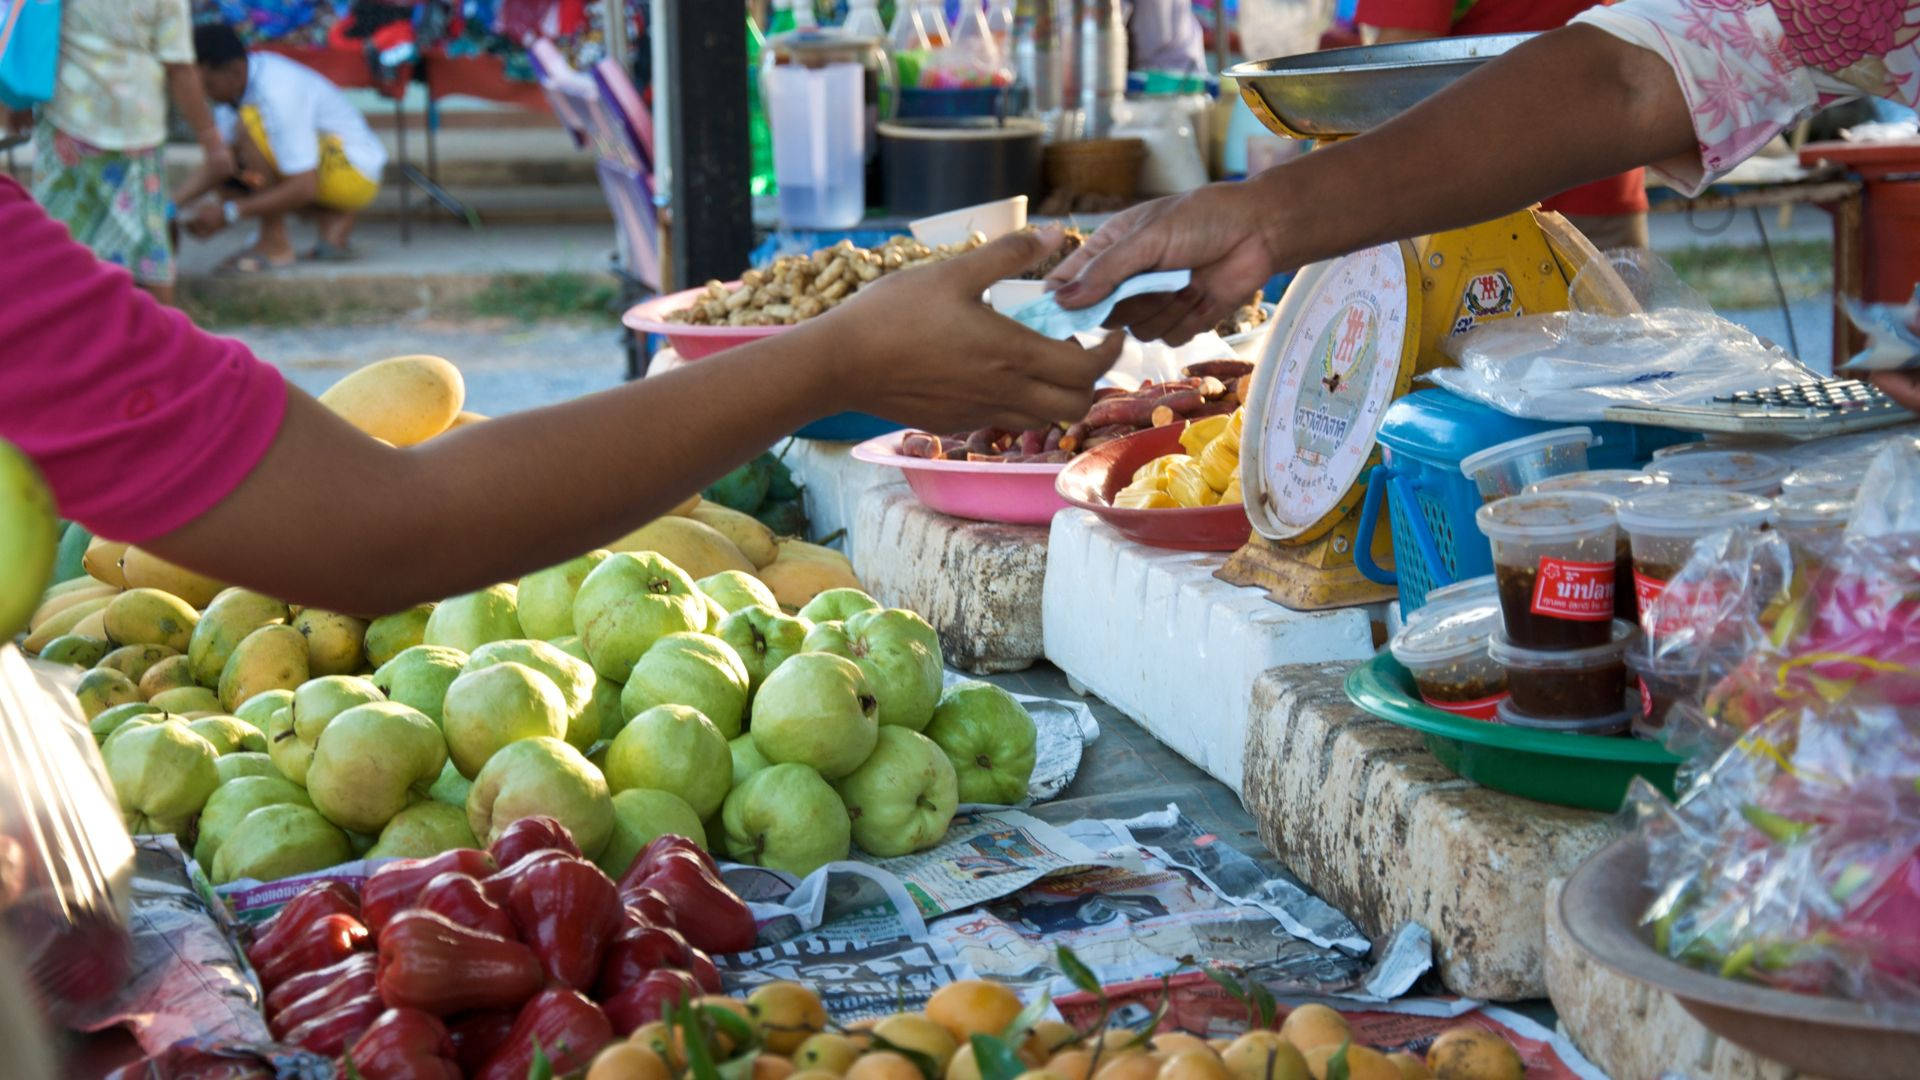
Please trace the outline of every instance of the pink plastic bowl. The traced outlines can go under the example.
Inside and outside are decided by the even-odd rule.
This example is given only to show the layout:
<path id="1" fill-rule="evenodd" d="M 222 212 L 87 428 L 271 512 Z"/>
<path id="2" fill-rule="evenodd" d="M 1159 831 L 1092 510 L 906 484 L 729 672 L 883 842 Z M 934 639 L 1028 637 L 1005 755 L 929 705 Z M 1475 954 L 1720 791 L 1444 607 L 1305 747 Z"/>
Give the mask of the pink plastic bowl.
<path id="1" fill-rule="evenodd" d="M 1055 489 L 1056 479 L 1066 465 L 953 461 L 916 458 L 897 452 L 903 433 L 891 432 L 857 444 L 850 453 L 857 461 L 900 468 L 917 498 L 932 510 L 958 517 L 997 523 L 1043 525 L 1067 505 Z"/>
<path id="2" fill-rule="evenodd" d="M 660 296 L 633 306 L 622 317 L 623 324 L 635 332 L 665 336 L 678 354 L 686 360 L 696 360 L 746 343 L 775 335 L 793 328 L 789 325 L 748 327 L 710 326 L 667 321 L 665 316 L 688 306 L 705 293 L 702 287 Z M 727 283 L 730 288 L 738 281 Z"/>

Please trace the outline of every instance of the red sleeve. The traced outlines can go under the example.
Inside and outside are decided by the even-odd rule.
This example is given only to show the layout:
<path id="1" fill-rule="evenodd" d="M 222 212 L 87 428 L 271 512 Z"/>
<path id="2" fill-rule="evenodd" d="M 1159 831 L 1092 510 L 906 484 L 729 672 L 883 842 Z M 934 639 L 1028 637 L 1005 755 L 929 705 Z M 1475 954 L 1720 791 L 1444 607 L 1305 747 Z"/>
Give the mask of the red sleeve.
<path id="1" fill-rule="evenodd" d="M 102 263 L 45 213 L 16 182 L 0 179 L 0 427 L 0 437 L 15 444 L 37 463 L 53 490 L 61 513 L 99 535 L 130 542 L 149 540 L 189 522 L 226 497 L 256 465 L 276 435 L 285 407 L 286 385 L 278 370 L 256 358 L 242 343 L 201 332 L 179 311 L 160 305 L 135 286 L 126 271 Z"/>
<path id="2" fill-rule="evenodd" d="M 1451 33 L 1455 6 L 1452 0 L 1358 0 L 1354 18 L 1355 24 L 1380 28 L 1419 31 L 1439 35 Z"/>

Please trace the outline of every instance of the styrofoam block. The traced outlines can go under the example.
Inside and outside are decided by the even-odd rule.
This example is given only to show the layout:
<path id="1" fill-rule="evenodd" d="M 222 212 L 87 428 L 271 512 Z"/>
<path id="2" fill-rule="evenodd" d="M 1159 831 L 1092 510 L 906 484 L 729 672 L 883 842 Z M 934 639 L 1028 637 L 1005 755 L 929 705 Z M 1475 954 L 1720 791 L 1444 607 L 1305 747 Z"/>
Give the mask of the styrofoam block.
<path id="1" fill-rule="evenodd" d="M 1371 623 L 1380 613 L 1368 607 L 1298 613 L 1270 601 L 1262 590 L 1233 586 L 1214 577 L 1227 555 L 1154 549 L 1127 540 L 1087 510 L 1067 510 L 1053 518 L 1043 594 L 1044 654 L 1074 680 L 1134 718 L 1165 744 L 1238 793 L 1241 789 L 1243 755 L 1255 679 L 1264 671 L 1280 665 L 1367 659 L 1374 653 Z"/>
<path id="2" fill-rule="evenodd" d="M 806 504 L 813 540 L 844 530 L 851 536 L 858 522 L 858 508 L 862 497 L 873 488 L 900 481 L 901 475 L 897 469 L 855 461 L 851 456 L 852 443 L 822 441 L 794 438 L 784 442 L 773 451 L 778 454 L 785 450 L 784 460 L 806 492 Z M 851 552 L 852 544 L 846 543 L 841 548 Z"/>

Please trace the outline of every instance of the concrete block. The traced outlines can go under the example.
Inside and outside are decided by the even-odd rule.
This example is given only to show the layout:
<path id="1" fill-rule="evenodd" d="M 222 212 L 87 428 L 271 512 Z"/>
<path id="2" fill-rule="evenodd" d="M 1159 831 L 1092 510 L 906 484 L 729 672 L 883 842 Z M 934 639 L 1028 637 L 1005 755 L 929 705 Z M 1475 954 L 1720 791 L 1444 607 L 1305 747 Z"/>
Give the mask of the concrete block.
<path id="1" fill-rule="evenodd" d="M 1350 663 L 1277 667 L 1256 681 L 1246 739 L 1243 799 L 1267 846 L 1298 876 L 1378 940 L 1407 921 L 1419 922 L 1434 936 L 1437 969 L 1449 990 L 1490 1001 L 1538 998 L 1546 993 L 1543 904 L 1548 881 L 1566 873 L 1612 837 L 1615 827 L 1606 815 L 1546 805 L 1484 789 L 1449 772 L 1426 750 L 1420 734 L 1364 714 L 1346 700 L 1343 685 Z"/>
<path id="2" fill-rule="evenodd" d="M 804 489 L 812 539 L 816 540 L 843 530 L 851 537 L 859 518 L 860 501 L 870 490 L 885 485 L 902 483 L 898 469 L 854 461 L 850 453 L 853 443 L 829 442 L 796 438 L 787 442 L 784 460 Z M 837 545 L 851 552 L 851 543 Z"/>
<path id="3" fill-rule="evenodd" d="M 1559 895 L 1565 881 L 1555 879 L 1546 892 L 1546 984 L 1561 1023 L 1587 1057 L 1614 1077 L 1655 1077 L 1673 1073 L 1695 1080 L 1791 1080 L 1805 1075 L 1720 1039 L 1688 1014 L 1671 995 L 1622 977 L 1591 961 L 1573 944 L 1559 915 Z"/>
<path id="4" fill-rule="evenodd" d="M 938 630 L 948 666 L 978 674 L 1023 670 L 1042 657 L 1041 597 L 1048 556 L 1047 530 L 1043 527 L 985 523 L 950 517 L 923 506 L 904 482 L 896 481 L 868 489 L 861 497 L 852 528 L 851 554 L 858 576 L 884 604 L 916 610 Z"/>
<path id="5" fill-rule="evenodd" d="M 1254 682 L 1262 672 L 1279 664 L 1362 659 L 1374 653 L 1370 611 L 1358 608 L 1312 613 L 1296 612 L 1271 602 L 1261 590 L 1233 586 L 1212 576 L 1225 563 L 1226 553 L 1185 552 L 1149 547 L 1127 540 L 1089 511 L 1073 509 L 1055 515 L 1052 525 L 1044 606 L 1046 656 L 1070 678 L 1128 714 L 1168 746 L 1235 791 L 1242 790 L 1242 755 Z"/>

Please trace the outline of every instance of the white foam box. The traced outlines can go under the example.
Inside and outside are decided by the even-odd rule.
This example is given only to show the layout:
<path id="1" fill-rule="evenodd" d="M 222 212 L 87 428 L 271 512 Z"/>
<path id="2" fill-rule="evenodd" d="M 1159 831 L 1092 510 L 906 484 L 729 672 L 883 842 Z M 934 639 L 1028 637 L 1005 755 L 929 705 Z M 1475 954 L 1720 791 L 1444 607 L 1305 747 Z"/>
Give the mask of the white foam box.
<path id="1" fill-rule="evenodd" d="M 863 497 L 872 489 L 902 480 L 898 469 L 855 461 L 851 456 L 852 443 L 792 438 L 773 448 L 776 455 L 785 450 L 783 459 L 805 491 L 805 499 L 812 539 L 818 540 L 844 530 L 848 533 L 848 542 L 838 546 L 847 551 L 853 550 L 851 537 L 859 522 L 858 508 Z"/>
<path id="2" fill-rule="evenodd" d="M 1042 602 L 1043 644 L 1046 657 L 1081 686 L 1123 711 L 1176 752 L 1239 794 L 1254 682 L 1265 670 L 1282 665 L 1365 660 L 1374 654 L 1372 622 L 1384 617 L 1383 605 L 1318 612 L 1295 612 L 1269 600 L 1263 590 L 1234 586 L 1212 576 L 1224 565 L 1226 554 L 1172 551 L 1130 542 L 1089 511 L 1073 509 L 1056 514 L 1052 522 Z"/>

